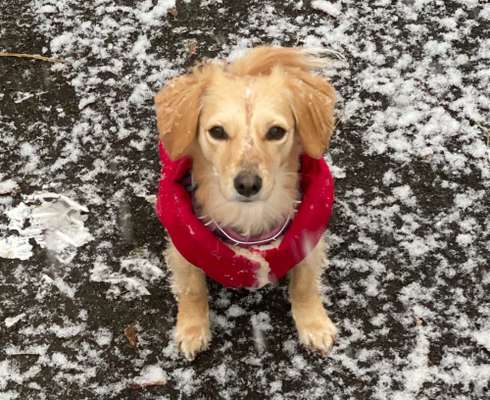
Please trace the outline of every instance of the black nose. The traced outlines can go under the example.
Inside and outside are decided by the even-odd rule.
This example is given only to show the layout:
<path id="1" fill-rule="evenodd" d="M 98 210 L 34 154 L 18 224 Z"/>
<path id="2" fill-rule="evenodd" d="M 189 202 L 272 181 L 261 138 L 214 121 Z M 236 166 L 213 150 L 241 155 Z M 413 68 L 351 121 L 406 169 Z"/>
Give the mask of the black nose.
<path id="1" fill-rule="evenodd" d="M 249 197 L 254 195 L 258 193 L 261 189 L 262 185 L 262 181 L 261 177 L 253 173 L 242 171 L 235 177 L 234 182 L 234 186 L 237 192 L 245 197 Z"/>

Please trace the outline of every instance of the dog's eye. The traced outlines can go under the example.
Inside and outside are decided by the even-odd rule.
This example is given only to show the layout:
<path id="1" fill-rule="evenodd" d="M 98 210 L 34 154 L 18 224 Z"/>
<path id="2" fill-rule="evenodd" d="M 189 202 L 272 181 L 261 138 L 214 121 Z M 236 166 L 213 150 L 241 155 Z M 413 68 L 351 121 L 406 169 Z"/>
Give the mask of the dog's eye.
<path id="1" fill-rule="evenodd" d="M 278 126 L 272 126 L 267 132 L 265 137 L 266 139 L 271 141 L 278 140 L 282 139 L 285 135 L 286 133 L 285 129 L 282 128 Z"/>
<path id="2" fill-rule="evenodd" d="M 227 140 L 229 137 L 225 130 L 220 126 L 216 126 L 209 129 L 209 133 L 212 138 L 218 140 Z"/>

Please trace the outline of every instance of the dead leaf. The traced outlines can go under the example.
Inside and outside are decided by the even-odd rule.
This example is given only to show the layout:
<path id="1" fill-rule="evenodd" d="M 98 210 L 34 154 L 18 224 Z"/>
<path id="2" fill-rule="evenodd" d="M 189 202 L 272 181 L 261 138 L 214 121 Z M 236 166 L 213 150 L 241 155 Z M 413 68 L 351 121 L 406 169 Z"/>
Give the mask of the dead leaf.
<path id="1" fill-rule="evenodd" d="M 129 324 L 124 330 L 124 334 L 128 340 L 130 346 L 134 348 L 135 350 L 138 346 L 138 342 L 139 342 L 137 334 L 138 333 L 135 324 Z"/>
<path id="2" fill-rule="evenodd" d="M 187 41 L 185 45 L 188 56 L 191 57 L 197 54 L 198 47 L 198 43 L 196 39 L 191 39 Z"/>
<path id="3" fill-rule="evenodd" d="M 176 7 L 172 7 L 167 10 L 167 12 L 168 14 L 174 17 L 177 17 L 178 14 L 177 9 Z"/>
<path id="4" fill-rule="evenodd" d="M 131 389 L 135 389 L 135 390 L 139 389 L 143 389 L 149 387 L 166 385 L 167 381 L 163 379 L 162 380 L 158 380 L 145 382 L 138 383 L 134 382 L 135 383 L 131 383 L 127 386 Z"/>
<path id="5" fill-rule="evenodd" d="M 65 63 L 66 61 L 58 59 L 47 57 L 37 54 L 16 53 L 12 52 L 0 52 L 0 57 L 7 57 L 24 58 L 33 60 L 37 60 L 49 62 L 54 63 Z"/>

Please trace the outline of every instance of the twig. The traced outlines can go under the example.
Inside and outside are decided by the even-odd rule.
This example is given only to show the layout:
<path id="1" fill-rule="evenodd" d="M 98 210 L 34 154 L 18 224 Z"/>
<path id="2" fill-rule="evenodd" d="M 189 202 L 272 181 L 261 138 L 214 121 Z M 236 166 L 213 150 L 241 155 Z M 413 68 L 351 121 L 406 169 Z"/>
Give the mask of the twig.
<path id="1" fill-rule="evenodd" d="M 35 54 L 18 53 L 4 52 L 0 52 L 0 57 L 10 57 L 21 58 L 25 58 L 33 60 L 37 60 L 49 62 L 54 63 L 66 63 L 66 61 L 54 58 L 46 57 L 41 55 Z"/>
<path id="2" fill-rule="evenodd" d="M 159 379 L 161 380 L 150 381 L 150 382 L 135 383 L 131 383 L 127 386 L 131 389 L 135 390 L 148 388 L 157 386 L 161 386 L 166 385 L 167 381 L 163 379 Z"/>
<path id="3" fill-rule="evenodd" d="M 476 121 L 476 125 L 482 129 L 482 131 L 486 138 L 486 143 L 489 148 L 490 146 L 490 129 L 489 127 L 484 125 L 477 122 Z"/>
<path id="4" fill-rule="evenodd" d="M 35 96 L 40 96 L 44 94 L 48 93 L 48 91 L 40 91 L 42 92 L 33 93 L 29 93 L 25 95 L 26 96 L 20 98 L 16 100 L 14 100 L 14 103 L 17 104 L 24 102 L 24 101 L 29 99 Z"/>

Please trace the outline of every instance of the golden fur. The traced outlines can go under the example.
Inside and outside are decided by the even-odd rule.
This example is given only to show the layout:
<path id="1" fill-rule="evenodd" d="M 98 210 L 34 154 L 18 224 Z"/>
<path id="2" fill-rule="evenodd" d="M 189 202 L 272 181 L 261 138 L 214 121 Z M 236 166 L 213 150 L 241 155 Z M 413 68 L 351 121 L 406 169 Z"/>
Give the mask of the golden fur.
<path id="1" fill-rule="evenodd" d="M 334 128 L 334 115 L 335 91 L 327 80 L 310 72 L 324 64 L 324 60 L 302 49 L 262 47 L 252 50 L 244 57 L 230 64 L 222 62 L 207 62 L 196 67 L 188 74 L 173 79 L 157 95 L 155 99 L 159 136 L 172 159 L 188 155 L 194 159 L 192 175 L 197 187 L 195 197 L 203 217 L 246 234 L 260 234 L 268 231 L 293 213 L 300 196 L 298 189 L 299 156 L 303 151 L 315 158 L 321 157 L 329 142 Z M 179 305 L 176 339 L 185 357 L 192 358 L 199 351 L 207 347 L 210 339 L 208 315 L 207 290 L 203 273 L 184 259 L 171 245 L 167 253 L 167 262 L 174 275 L 174 289 Z M 335 330 L 322 305 L 318 285 L 324 246 L 322 241 L 304 261 L 293 269 L 290 275 L 290 296 L 294 318 L 302 342 L 323 352 L 328 351 L 333 342 Z M 234 186 L 234 180 L 242 170 L 261 176 L 261 190 L 249 200 L 244 202 Z M 278 140 L 266 140 L 266 132 L 273 127 L 281 127 L 286 134 Z M 211 137 L 210 130 L 218 125 L 229 135 L 225 141 Z"/>

